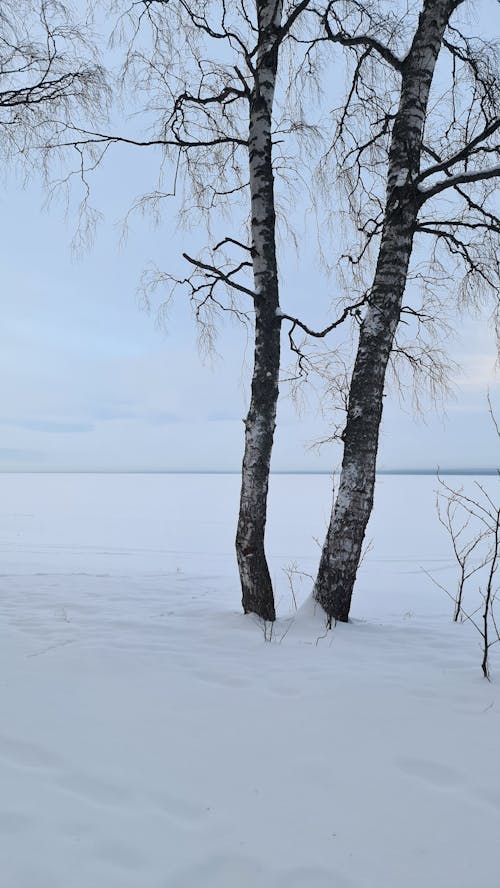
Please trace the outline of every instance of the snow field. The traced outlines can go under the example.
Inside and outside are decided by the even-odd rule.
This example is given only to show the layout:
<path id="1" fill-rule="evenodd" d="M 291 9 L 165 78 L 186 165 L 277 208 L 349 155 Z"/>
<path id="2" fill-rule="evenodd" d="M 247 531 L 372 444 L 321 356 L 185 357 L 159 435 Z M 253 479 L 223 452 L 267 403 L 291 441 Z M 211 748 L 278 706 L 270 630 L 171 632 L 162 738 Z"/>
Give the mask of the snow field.
<path id="1" fill-rule="evenodd" d="M 236 476 L 15 475 L 1 477 L 0 534 L 0 888 L 423 888 L 491 888 L 498 880 L 500 691 L 500 657 L 493 651 L 491 685 L 481 679 L 479 641 L 471 627 L 451 624 L 451 603 L 433 587 L 421 568 L 453 586 L 454 570 L 447 541 L 433 513 L 433 478 L 386 476 L 379 479 L 375 515 L 368 535 L 375 540 L 361 570 L 352 623 L 325 634 L 323 621 L 310 602 L 290 617 L 293 602 L 283 567 L 292 564 L 313 575 L 329 510 L 330 482 L 325 476 L 272 476 L 268 545 L 281 616 L 268 643 L 256 619 L 240 615 L 233 541 L 239 482 Z M 308 580 L 294 582 L 299 606 L 309 592 Z"/>

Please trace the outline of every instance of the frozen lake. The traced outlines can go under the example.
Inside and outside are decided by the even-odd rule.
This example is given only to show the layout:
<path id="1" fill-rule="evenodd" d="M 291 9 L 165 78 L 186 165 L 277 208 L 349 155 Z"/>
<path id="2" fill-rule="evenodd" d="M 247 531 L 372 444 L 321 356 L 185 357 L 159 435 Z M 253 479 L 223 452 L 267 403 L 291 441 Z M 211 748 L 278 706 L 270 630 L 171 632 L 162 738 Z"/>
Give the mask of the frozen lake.
<path id="1" fill-rule="evenodd" d="M 380 476 L 368 538 L 374 541 L 361 570 L 350 623 L 325 635 L 320 615 L 307 609 L 295 617 L 286 566 L 314 575 L 330 509 L 331 481 L 327 476 L 277 475 L 272 476 L 267 545 L 280 616 L 270 644 L 255 618 L 241 616 L 233 543 L 240 486 L 236 475 L 1 475 L 0 536 L 0 712 L 0 888 L 345 888 L 488 888 L 496 883 L 500 782 L 498 766 L 500 656 L 492 651 L 492 684 L 481 679 L 479 640 L 471 626 L 451 624 L 452 603 L 428 580 L 426 569 L 452 589 L 456 577 L 449 542 L 434 513 L 436 479 L 428 476 Z M 309 580 L 296 578 L 293 589 L 299 605 L 311 590 Z M 487 477 L 480 480 L 497 497 L 498 479 Z M 452 477 L 451 485 L 473 485 L 475 479 Z"/>
<path id="2" fill-rule="evenodd" d="M 225 594 L 217 603 L 232 611 L 239 608 L 239 593 L 233 543 L 238 505 L 240 478 L 236 475 L 17 474 L 1 475 L 0 538 L 3 573 L 16 575 L 101 573 L 126 576 L 161 573 L 224 578 Z M 435 505 L 436 479 L 432 476 L 383 475 L 378 477 L 374 515 L 368 528 L 367 541 L 373 541 L 359 576 L 353 616 L 370 616 L 378 612 L 380 592 L 395 594 L 391 600 L 397 612 L 406 606 L 408 595 L 415 605 L 430 599 L 447 613 L 448 606 L 425 579 L 416 585 L 415 576 L 423 566 L 453 583 L 455 570 L 449 540 L 437 520 Z M 295 562 L 304 571 L 314 575 L 331 508 L 331 478 L 323 475 L 273 475 L 271 479 L 269 516 L 266 536 L 268 555 L 282 615 L 290 609 L 289 585 L 282 569 Z M 474 479 L 469 476 L 450 476 L 451 484 L 472 486 Z M 480 479 L 492 492 L 499 485 L 495 477 L 487 476 Z"/>

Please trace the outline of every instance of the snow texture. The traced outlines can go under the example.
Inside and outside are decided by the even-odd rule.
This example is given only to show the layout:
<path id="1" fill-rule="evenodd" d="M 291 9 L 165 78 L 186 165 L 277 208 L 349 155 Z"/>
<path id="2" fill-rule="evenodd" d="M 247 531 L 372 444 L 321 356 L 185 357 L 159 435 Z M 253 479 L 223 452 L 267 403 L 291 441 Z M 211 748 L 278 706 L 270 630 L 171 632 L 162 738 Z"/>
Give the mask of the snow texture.
<path id="1" fill-rule="evenodd" d="M 281 615 L 269 644 L 255 618 L 241 616 L 233 540 L 239 485 L 238 476 L 3 475 L 0 514 L 1 571 L 0 888 L 404 888 L 484 888 L 498 883 L 500 664 L 494 653 L 492 685 L 481 679 L 478 640 L 470 626 L 451 624 L 451 603 L 427 580 L 423 567 L 451 586 L 454 575 L 447 540 L 433 514 L 433 478 L 381 477 L 378 482 L 375 515 L 368 534 L 377 543 L 363 564 L 353 605 L 353 622 L 326 633 L 321 615 L 308 597 L 311 582 L 295 580 L 295 593 L 304 606 L 290 619 L 292 601 L 283 567 L 293 561 L 313 575 L 320 553 L 312 537 L 323 537 L 332 484 L 325 476 L 271 476 L 268 547 Z"/>

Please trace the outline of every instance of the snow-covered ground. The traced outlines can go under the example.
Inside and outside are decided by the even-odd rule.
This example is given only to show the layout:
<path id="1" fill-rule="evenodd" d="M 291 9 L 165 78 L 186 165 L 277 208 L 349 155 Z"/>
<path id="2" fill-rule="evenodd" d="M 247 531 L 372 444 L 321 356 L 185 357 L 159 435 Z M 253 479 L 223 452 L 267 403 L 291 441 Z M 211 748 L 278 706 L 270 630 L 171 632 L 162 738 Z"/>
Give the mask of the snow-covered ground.
<path id="1" fill-rule="evenodd" d="M 451 624 L 451 603 L 430 582 L 423 568 L 451 587 L 455 576 L 447 539 L 435 519 L 433 478 L 381 476 L 369 536 L 375 540 L 360 573 L 352 623 L 325 634 L 320 619 L 307 607 L 291 622 L 292 596 L 283 567 L 292 565 L 314 574 L 329 508 L 330 482 L 325 476 L 273 476 L 268 547 L 281 615 L 269 644 L 256 620 L 240 615 L 233 541 L 239 482 L 236 476 L 0 475 L 0 888 L 490 888 L 498 884 L 500 817 L 500 657 L 492 651 L 493 683 L 481 679 L 479 640 L 471 626 Z M 299 605 L 309 592 L 308 580 L 294 580 Z"/>

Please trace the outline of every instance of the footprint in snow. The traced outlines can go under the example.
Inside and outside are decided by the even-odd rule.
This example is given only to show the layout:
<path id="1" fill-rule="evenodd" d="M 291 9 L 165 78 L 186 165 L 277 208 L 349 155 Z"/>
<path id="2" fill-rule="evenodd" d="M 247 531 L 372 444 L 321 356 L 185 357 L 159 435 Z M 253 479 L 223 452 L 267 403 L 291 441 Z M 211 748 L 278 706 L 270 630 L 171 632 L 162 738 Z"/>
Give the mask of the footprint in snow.
<path id="1" fill-rule="evenodd" d="M 58 833 L 70 840 L 78 842 L 89 837 L 94 835 L 94 825 L 92 816 L 87 819 L 75 818 L 65 816 L 65 818 L 58 823 L 57 828 Z"/>
<path id="2" fill-rule="evenodd" d="M 171 820 L 184 827 L 190 827 L 199 823 L 208 815 L 209 808 L 200 806 L 185 799 L 178 798 L 165 793 L 158 793 L 152 800 L 154 806 Z"/>
<path id="3" fill-rule="evenodd" d="M 99 859 L 127 871 L 134 870 L 141 870 L 147 865 L 148 861 L 145 855 L 127 843 L 118 839 L 105 839 L 97 841 L 89 850 L 90 854 L 94 854 Z"/>
<path id="4" fill-rule="evenodd" d="M 287 697 L 291 698 L 301 696 L 301 692 L 294 687 L 285 685 L 273 685 L 269 687 L 269 692 L 276 696 Z"/>
<path id="5" fill-rule="evenodd" d="M 212 884 L 220 888 L 357 888 L 357 884 L 337 871 L 313 866 L 298 867 L 276 876 L 258 860 L 253 858 L 233 855 L 219 855 L 205 860 L 195 865 L 182 870 L 167 882 L 165 888 L 191 888 L 202 885 Z"/>
<path id="6" fill-rule="evenodd" d="M 272 888 L 273 883 L 269 878 L 269 874 L 258 860 L 251 858 L 223 854 L 205 859 L 198 863 L 176 872 L 165 884 L 165 888 L 193 888 L 204 885 L 215 885 L 219 888 Z"/>
<path id="7" fill-rule="evenodd" d="M 431 700 L 432 699 L 437 700 L 438 696 L 436 692 L 431 688 L 414 688 L 407 691 L 408 695 L 416 698 L 425 700 L 427 699 Z"/>
<path id="8" fill-rule="evenodd" d="M 206 670 L 204 671 L 198 670 L 193 674 L 200 680 L 208 684 L 221 687 L 226 687 L 239 689 L 249 687 L 249 682 L 242 678 L 221 672 Z"/>
<path id="9" fill-rule="evenodd" d="M 71 773 L 60 777 L 57 782 L 60 788 L 77 796 L 86 801 L 98 806 L 119 807 L 130 804 L 133 800 L 128 791 L 118 785 L 107 782 L 87 774 Z"/>
<path id="10" fill-rule="evenodd" d="M 498 789 L 487 787 L 479 787 L 472 790 L 472 793 L 475 798 L 500 811 L 500 788 Z"/>
<path id="11" fill-rule="evenodd" d="M 400 757 L 396 761 L 397 766 L 405 773 L 413 777 L 419 778 L 432 785 L 446 788 L 455 787 L 463 787 L 464 783 L 464 775 L 460 772 L 447 765 L 436 762 L 414 758 Z"/>
<path id="12" fill-rule="evenodd" d="M 339 872 L 313 866 L 304 866 L 295 868 L 283 874 L 275 883 L 276 888 L 315 888 L 356 888 L 356 883 Z"/>
<path id="13" fill-rule="evenodd" d="M 25 832 L 35 826 L 35 820 L 32 816 L 21 811 L 4 810 L 0 812 L 0 835 L 7 836 L 14 836 Z"/>
<path id="14" fill-rule="evenodd" d="M 8 737 L 4 735 L 0 735 L 0 760 L 3 759 L 6 763 L 21 768 L 25 768 L 45 770 L 52 770 L 61 766 L 61 761 L 49 751 L 38 745 L 24 740 Z"/>

